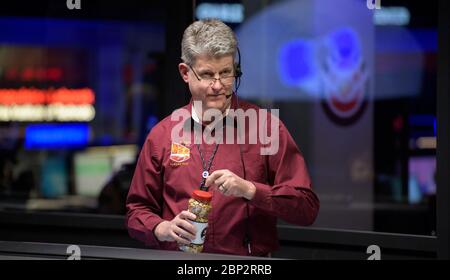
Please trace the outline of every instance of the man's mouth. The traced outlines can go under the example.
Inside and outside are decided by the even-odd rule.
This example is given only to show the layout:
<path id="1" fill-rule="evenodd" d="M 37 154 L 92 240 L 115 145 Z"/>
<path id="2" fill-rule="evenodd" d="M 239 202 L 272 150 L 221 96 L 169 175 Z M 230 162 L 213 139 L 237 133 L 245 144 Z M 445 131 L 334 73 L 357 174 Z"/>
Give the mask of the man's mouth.
<path id="1" fill-rule="evenodd" d="M 216 97 L 223 96 L 226 94 L 209 94 L 206 96 L 211 97 Z"/>

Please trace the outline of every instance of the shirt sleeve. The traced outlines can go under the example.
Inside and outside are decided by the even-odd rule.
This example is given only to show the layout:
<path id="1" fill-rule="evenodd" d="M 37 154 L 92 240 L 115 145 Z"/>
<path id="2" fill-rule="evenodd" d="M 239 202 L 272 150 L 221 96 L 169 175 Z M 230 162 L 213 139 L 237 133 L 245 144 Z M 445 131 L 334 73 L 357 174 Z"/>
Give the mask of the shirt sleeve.
<path id="1" fill-rule="evenodd" d="M 271 215 L 278 217 L 289 223 L 303 226 L 312 224 L 316 219 L 319 209 L 320 204 L 318 198 L 311 188 L 311 183 L 304 159 L 301 153 L 284 124 L 279 120 L 279 147 L 278 152 L 272 155 L 267 155 L 267 167 L 269 185 L 258 182 L 252 181 L 256 188 L 255 194 L 249 203 L 267 212 Z"/>
<path id="2" fill-rule="evenodd" d="M 153 231 L 158 224 L 164 220 L 161 218 L 162 206 L 162 152 L 156 144 L 157 135 L 153 129 L 146 140 L 139 156 L 133 178 L 130 187 L 126 202 L 127 212 L 126 226 L 131 237 L 143 242 L 149 247 L 160 248 L 161 242 L 158 241 Z"/>

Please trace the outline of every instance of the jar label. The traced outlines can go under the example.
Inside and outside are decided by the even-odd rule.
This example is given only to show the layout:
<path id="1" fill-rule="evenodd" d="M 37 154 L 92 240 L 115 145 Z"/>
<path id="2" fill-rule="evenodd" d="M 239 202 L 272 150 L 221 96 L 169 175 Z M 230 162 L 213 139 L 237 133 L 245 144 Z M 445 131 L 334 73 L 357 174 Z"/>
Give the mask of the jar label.
<path id="1" fill-rule="evenodd" d="M 193 244 L 199 245 L 203 244 L 206 236 L 206 232 L 208 225 L 208 223 L 203 223 L 192 221 L 190 222 L 195 226 L 196 230 L 196 238 L 193 240 L 192 241 Z"/>

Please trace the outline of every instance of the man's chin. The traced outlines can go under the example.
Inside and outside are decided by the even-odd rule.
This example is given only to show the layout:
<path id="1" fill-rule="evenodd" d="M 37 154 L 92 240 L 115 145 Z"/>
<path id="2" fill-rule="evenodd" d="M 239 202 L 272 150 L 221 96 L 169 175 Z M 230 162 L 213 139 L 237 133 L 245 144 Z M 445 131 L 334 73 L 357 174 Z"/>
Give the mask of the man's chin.
<path id="1" fill-rule="evenodd" d="M 205 109 L 216 109 L 222 111 L 225 107 L 225 102 L 221 100 L 214 100 L 216 101 L 207 100 L 205 106 L 206 104 Z"/>

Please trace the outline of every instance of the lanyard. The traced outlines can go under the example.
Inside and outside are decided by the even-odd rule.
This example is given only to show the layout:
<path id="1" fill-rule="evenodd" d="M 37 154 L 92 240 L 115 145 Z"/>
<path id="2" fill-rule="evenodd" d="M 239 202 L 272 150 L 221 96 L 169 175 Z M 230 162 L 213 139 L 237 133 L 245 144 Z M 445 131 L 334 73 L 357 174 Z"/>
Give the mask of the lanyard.
<path id="1" fill-rule="evenodd" d="M 199 144 L 197 144 L 197 148 L 199 152 L 202 162 L 203 171 L 202 174 L 202 180 L 200 186 L 200 190 L 202 190 L 206 191 L 207 189 L 205 186 L 206 179 L 209 175 L 209 171 L 211 167 L 212 163 L 218 149 L 218 145 L 216 142 L 214 149 L 210 158 L 207 164 L 206 165 L 205 160 Z"/>

